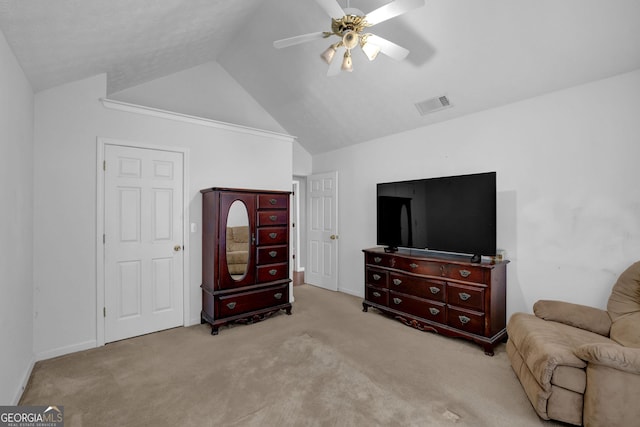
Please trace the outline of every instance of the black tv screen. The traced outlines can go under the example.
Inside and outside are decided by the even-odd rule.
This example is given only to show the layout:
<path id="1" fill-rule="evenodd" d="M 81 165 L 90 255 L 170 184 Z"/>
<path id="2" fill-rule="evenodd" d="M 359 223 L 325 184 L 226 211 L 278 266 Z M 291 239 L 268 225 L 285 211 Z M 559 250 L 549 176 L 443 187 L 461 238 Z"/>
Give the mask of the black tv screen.
<path id="1" fill-rule="evenodd" d="M 496 255 L 496 172 L 481 173 L 377 184 L 377 244 L 395 249 L 399 247 L 477 255 Z"/>

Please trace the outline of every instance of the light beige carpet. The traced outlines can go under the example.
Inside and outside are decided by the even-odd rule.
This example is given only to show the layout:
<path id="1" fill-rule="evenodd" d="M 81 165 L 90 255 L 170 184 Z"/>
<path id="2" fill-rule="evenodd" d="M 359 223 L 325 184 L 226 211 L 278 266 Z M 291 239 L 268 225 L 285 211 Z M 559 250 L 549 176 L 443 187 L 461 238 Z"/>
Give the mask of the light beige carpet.
<path id="1" fill-rule="evenodd" d="M 305 285 L 294 287 L 295 301 L 292 315 L 279 314 L 260 323 L 220 328 L 219 336 L 211 336 L 208 325 L 172 329 L 37 363 L 21 405 L 64 405 L 66 426 L 375 426 L 523 426 L 560 425 L 538 419 L 509 365 L 503 345 L 497 346 L 495 357 L 487 357 L 479 346 L 463 341 L 414 330 L 371 309 L 366 313 L 361 312 L 361 299 Z"/>

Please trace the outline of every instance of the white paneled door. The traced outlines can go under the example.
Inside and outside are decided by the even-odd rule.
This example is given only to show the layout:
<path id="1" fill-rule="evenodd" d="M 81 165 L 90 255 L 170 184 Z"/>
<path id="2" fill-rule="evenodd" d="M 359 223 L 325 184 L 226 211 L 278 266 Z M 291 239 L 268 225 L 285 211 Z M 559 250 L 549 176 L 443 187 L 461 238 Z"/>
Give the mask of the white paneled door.
<path id="1" fill-rule="evenodd" d="M 337 226 L 338 212 L 337 194 L 338 188 L 337 171 L 323 174 L 317 174 L 307 177 L 307 205 L 308 219 L 307 223 L 308 255 L 307 268 L 305 272 L 305 282 L 331 290 L 338 291 L 338 273 L 337 269 L 338 251 L 338 230 Z"/>
<path id="2" fill-rule="evenodd" d="M 183 153 L 112 145 L 105 145 L 104 206 L 104 258 L 105 343 L 183 325 Z"/>

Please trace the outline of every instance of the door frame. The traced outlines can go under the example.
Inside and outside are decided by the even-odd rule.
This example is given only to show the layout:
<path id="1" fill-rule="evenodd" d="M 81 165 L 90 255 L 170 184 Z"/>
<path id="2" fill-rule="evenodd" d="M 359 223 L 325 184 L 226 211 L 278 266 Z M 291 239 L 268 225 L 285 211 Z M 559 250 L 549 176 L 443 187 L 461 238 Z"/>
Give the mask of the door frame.
<path id="1" fill-rule="evenodd" d="M 105 305 L 105 254 L 103 236 L 105 232 L 104 225 L 105 192 L 104 187 L 104 151 L 106 145 L 120 146 L 134 148 L 181 153 L 183 157 L 183 198 L 182 202 L 183 236 L 183 326 L 188 326 L 190 322 L 190 288 L 189 284 L 190 248 L 189 240 L 190 232 L 189 221 L 190 217 L 189 212 L 189 149 L 182 147 L 174 147 L 109 138 L 97 137 L 96 172 L 96 298 L 96 347 L 105 346 L 105 319 L 103 313 Z"/>

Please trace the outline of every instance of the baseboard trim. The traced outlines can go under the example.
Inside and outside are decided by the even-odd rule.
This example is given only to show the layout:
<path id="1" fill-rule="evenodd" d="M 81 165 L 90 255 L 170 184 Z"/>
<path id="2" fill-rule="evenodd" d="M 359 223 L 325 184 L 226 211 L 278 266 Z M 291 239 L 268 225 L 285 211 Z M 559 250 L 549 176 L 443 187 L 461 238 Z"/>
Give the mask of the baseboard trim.
<path id="1" fill-rule="evenodd" d="M 97 347 L 97 340 L 90 340 L 84 342 L 71 345 L 54 349 L 49 350 L 42 352 L 36 354 L 36 361 L 40 361 L 49 359 L 80 351 L 91 349 Z"/>
<path id="2" fill-rule="evenodd" d="M 17 407 L 23 394 L 29 381 L 36 362 L 35 356 L 32 356 L 28 367 L 24 374 L 19 387 L 13 400 L 12 405 Z"/>
<path id="3" fill-rule="evenodd" d="M 338 290 L 340 292 L 351 295 L 357 297 L 361 298 L 365 297 L 361 294 L 348 289 L 339 287 Z"/>

